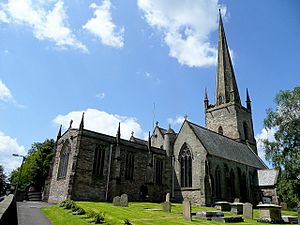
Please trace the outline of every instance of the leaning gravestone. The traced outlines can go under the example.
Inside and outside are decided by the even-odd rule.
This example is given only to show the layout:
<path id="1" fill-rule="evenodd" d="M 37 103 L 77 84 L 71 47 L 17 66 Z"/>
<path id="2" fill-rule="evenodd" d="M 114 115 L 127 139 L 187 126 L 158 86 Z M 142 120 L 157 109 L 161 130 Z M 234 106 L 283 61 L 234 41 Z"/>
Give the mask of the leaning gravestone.
<path id="1" fill-rule="evenodd" d="M 253 219 L 253 207 L 251 203 L 245 203 L 243 206 L 243 217 L 246 218 Z"/>
<path id="2" fill-rule="evenodd" d="M 188 200 L 184 200 L 183 203 L 183 216 L 186 221 L 191 221 L 191 202 Z"/>
<path id="3" fill-rule="evenodd" d="M 120 206 L 127 207 L 128 207 L 128 198 L 127 194 L 122 194 L 120 198 Z"/>
<path id="4" fill-rule="evenodd" d="M 120 206 L 120 196 L 117 196 L 113 198 L 113 205 L 116 206 Z"/>

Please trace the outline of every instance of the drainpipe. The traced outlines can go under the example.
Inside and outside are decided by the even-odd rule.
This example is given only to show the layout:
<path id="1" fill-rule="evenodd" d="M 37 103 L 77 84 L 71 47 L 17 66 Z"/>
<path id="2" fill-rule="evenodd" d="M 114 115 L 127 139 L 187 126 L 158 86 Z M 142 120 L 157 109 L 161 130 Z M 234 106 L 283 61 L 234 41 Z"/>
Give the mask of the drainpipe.
<path id="1" fill-rule="evenodd" d="M 112 152 L 113 145 L 111 143 L 110 148 L 109 160 L 108 169 L 107 181 L 106 188 L 106 202 L 108 199 L 108 194 L 109 184 L 110 174 L 111 166 Z"/>

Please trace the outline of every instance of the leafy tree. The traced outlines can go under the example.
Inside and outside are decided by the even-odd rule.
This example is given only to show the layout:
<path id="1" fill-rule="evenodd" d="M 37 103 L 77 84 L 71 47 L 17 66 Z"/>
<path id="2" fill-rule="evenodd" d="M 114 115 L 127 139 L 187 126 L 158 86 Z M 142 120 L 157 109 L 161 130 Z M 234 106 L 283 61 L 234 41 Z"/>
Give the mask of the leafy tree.
<path id="1" fill-rule="evenodd" d="M 53 156 L 53 150 L 55 146 L 55 143 L 53 139 L 47 139 L 41 143 L 38 142 L 33 144 L 31 148 L 28 152 L 25 162 L 23 165 L 22 172 L 18 189 L 24 191 L 27 186 L 32 185 L 39 190 L 43 188 L 45 180 L 48 175 L 50 166 Z M 10 179 L 11 184 L 15 186 L 17 184 L 20 168 L 20 167 L 11 172 Z"/>
<path id="2" fill-rule="evenodd" d="M 4 169 L 2 165 L 0 165 L 0 196 L 4 195 L 5 193 L 7 184 L 6 183 L 6 176 L 4 172 Z"/>
<path id="3" fill-rule="evenodd" d="M 264 125 L 267 130 L 271 129 L 275 130 L 274 141 L 267 140 L 263 140 L 267 160 L 271 162 L 274 167 L 281 170 L 281 174 L 278 183 L 278 193 L 284 201 L 288 202 L 292 206 L 296 205 L 300 200 L 300 87 L 296 87 L 292 90 L 280 91 L 275 98 L 276 109 L 267 109 L 267 116 L 264 121 Z"/>

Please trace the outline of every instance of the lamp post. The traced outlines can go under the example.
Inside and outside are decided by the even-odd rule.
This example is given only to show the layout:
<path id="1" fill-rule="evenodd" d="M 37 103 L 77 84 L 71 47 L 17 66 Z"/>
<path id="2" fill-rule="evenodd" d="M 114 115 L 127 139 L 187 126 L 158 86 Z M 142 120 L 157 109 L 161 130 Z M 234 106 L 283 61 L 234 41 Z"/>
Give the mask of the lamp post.
<path id="1" fill-rule="evenodd" d="M 20 169 L 18 176 L 17 185 L 16 183 L 15 194 L 14 192 L 15 200 L 17 196 L 17 192 L 21 176 L 22 170 L 23 165 L 25 160 L 26 160 L 26 157 L 22 155 L 16 154 L 11 154 L 15 157 L 21 157 L 23 158 L 22 161 Z"/>

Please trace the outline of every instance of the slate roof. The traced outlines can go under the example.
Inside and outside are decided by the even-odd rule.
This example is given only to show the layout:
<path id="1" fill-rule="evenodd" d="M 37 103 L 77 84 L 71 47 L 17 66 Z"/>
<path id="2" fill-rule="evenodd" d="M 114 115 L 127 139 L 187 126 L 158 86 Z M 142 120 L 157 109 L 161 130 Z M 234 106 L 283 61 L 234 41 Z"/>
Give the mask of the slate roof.
<path id="1" fill-rule="evenodd" d="M 248 165 L 256 168 L 265 169 L 267 168 L 263 162 L 253 151 L 248 145 L 241 143 L 229 138 L 212 131 L 200 126 L 187 121 L 190 126 L 207 151 L 211 155 L 212 155 L 229 160 Z"/>
<path id="2" fill-rule="evenodd" d="M 273 186 L 277 183 L 277 179 L 279 174 L 279 171 L 274 169 L 269 169 L 265 170 L 258 170 L 258 182 L 259 186 Z"/>
<path id="3" fill-rule="evenodd" d="M 131 136 L 130 140 L 129 141 L 137 143 L 144 145 L 147 145 L 147 141 L 146 141 L 142 139 L 141 139 Z"/>

